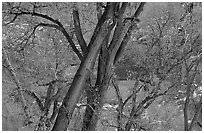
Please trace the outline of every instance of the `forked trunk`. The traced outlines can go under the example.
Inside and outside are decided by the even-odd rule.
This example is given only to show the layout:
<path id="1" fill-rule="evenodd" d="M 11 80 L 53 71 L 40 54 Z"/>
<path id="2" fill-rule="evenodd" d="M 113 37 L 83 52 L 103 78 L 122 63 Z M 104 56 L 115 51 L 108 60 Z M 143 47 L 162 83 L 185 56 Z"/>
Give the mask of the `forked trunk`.
<path id="1" fill-rule="evenodd" d="M 101 87 L 95 86 L 99 88 L 91 89 L 93 90 L 88 92 L 90 93 L 86 96 L 88 97 L 87 100 L 87 104 L 90 106 L 87 106 L 85 113 L 83 124 L 82 130 L 85 131 L 94 131 L 96 128 L 98 120 L 100 116 L 101 111 L 103 104 L 103 100 L 108 88 L 110 78 L 108 78 L 103 80 L 103 84 L 102 82 L 100 86 Z"/>
<path id="2" fill-rule="evenodd" d="M 111 77 L 110 68 L 109 55 L 105 49 L 103 49 L 107 46 L 102 46 L 99 58 L 98 65 L 97 82 L 96 80 L 95 87 L 93 88 L 89 88 L 91 89 L 87 90 L 87 104 L 90 106 L 87 106 L 84 117 L 82 130 L 85 131 L 94 131 L 96 128 L 97 124 L 101 111 L 103 104 L 103 100 L 109 85 L 110 77 Z"/>
<path id="3" fill-rule="evenodd" d="M 84 87 L 87 77 L 89 77 L 90 73 L 90 70 L 93 66 L 98 52 L 100 48 L 101 44 L 105 37 L 108 31 L 107 26 L 108 25 L 104 25 L 96 38 L 93 44 L 94 45 L 89 45 L 90 47 L 87 55 L 82 62 L 75 76 L 71 86 L 68 91 L 67 94 L 64 99 L 62 105 L 59 110 L 59 112 L 52 130 L 67 130 L 68 125 L 71 119 L 74 109 L 82 90 L 84 89 Z"/>

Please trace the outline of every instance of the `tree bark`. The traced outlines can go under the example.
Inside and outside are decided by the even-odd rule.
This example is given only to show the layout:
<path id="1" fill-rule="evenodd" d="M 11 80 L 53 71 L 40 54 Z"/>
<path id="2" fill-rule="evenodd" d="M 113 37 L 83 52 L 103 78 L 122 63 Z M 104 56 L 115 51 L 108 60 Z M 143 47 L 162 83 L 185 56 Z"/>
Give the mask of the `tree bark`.
<path id="1" fill-rule="evenodd" d="M 109 85 L 110 79 L 112 74 L 110 72 L 112 65 L 113 67 L 115 56 L 120 46 L 123 39 L 124 37 L 125 39 L 125 43 L 126 45 L 129 40 L 131 35 L 132 30 L 129 30 L 129 26 L 133 23 L 124 23 L 122 22 L 122 18 L 126 8 L 127 4 L 128 3 L 123 3 L 121 7 L 118 11 L 119 16 L 117 18 L 117 23 L 112 39 L 109 46 L 107 45 L 102 47 L 101 52 L 99 56 L 98 72 L 96 84 L 94 89 L 96 89 L 90 92 L 90 98 L 87 99 L 87 103 L 92 106 L 91 107 L 87 107 L 85 113 L 84 121 L 82 130 L 88 130 L 92 131 L 95 130 L 103 104 L 103 100 Z M 141 12 L 141 6 L 143 8 L 144 4 L 143 4 L 139 7 L 140 11 L 133 15 L 137 18 Z M 129 31 L 127 35 L 125 37 L 126 32 Z M 132 25 L 130 29 L 133 29 Z"/>
<path id="2" fill-rule="evenodd" d="M 88 90 L 87 91 L 87 104 L 90 106 L 87 106 L 85 113 L 82 130 L 87 131 L 87 130 L 90 131 L 96 130 L 95 129 L 98 119 L 97 103 L 100 104 L 100 94 L 103 93 L 98 90 L 104 90 L 101 88 L 104 88 L 102 84 L 102 80 L 105 81 L 106 79 L 103 80 L 104 76 L 107 74 L 105 69 L 107 69 L 106 63 L 107 61 L 108 54 L 106 49 L 108 44 L 109 36 L 110 38 L 110 33 L 109 33 L 104 40 L 101 48 L 100 53 L 98 60 L 98 70 L 96 84 L 95 82 L 95 87 Z"/>
<path id="3" fill-rule="evenodd" d="M 81 93 L 81 92 L 84 88 L 84 87 L 87 77 L 89 77 L 90 71 L 93 66 L 99 50 L 104 39 L 110 29 L 109 30 L 110 26 L 107 22 L 101 20 L 99 23 L 103 22 L 103 23 L 98 33 L 93 42 L 94 43 L 90 43 L 88 47 L 87 53 L 83 58 L 79 68 L 77 71 L 71 86 L 70 87 L 63 101 L 62 105 L 59 110 L 59 112 L 52 130 L 55 131 L 59 130 L 63 131 L 67 130 L 68 125 L 71 119 L 71 117 L 75 108 L 75 106 Z M 108 14 L 111 7 L 111 4 L 108 4 L 105 13 L 107 13 L 102 15 L 105 15 L 101 17 L 102 20 L 106 19 Z"/>
<path id="4" fill-rule="evenodd" d="M 92 97 L 89 101 L 88 104 L 90 104 L 92 108 L 91 110 L 91 108 L 87 108 L 86 112 L 85 113 L 86 116 L 88 113 L 89 118 L 87 119 L 86 120 L 83 125 L 83 130 L 85 130 L 94 131 L 96 128 L 97 123 L 100 115 L 103 104 L 103 100 L 107 90 L 109 83 L 111 75 L 110 77 L 110 75 L 106 73 L 107 74 L 103 74 L 103 76 L 101 80 L 103 82 L 98 82 L 98 84 L 96 84 L 96 88 L 93 88 L 96 90 L 92 91 L 96 93 L 93 94 L 92 92 Z M 109 71 L 107 70 L 109 69 L 105 70 L 105 71 Z M 93 110 L 94 108 L 94 112 Z"/>

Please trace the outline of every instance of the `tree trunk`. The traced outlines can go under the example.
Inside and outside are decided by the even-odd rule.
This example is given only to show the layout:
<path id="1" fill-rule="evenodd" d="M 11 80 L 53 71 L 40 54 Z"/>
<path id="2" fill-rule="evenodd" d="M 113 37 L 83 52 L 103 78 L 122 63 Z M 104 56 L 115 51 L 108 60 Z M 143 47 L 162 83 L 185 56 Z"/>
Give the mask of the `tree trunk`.
<path id="1" fill-rule="evenodd" d="M 98 50 L 100 47 L 101 46 L 96 44 L 101 44 L 103 37 L 99 38 L 99 39 L 98 43 L 94 44 L 97 46 L 95 47 L 93 47 L 84 62 L 82 62 L 75 76 L 72 84 L 65 98 L 64 99 L 62 106 L 60 108 L 59 113 L 57 117 L 56 121 L 54 125 L 53 130 L 67 130 L 68 125 L 71 118 L 72 112 L 73 114 L 74 109 L 79 97 L 82 90 L 87 77 L 89 76 L 89 69 L 93 67 L 91 66 L 95 63 L 93 61 L 96 57 Z"/>
<path id="2" fill-rule="evenodd" d="M 110 29 L 109 24 L 103 21 L 99 21 L 99 23 L 102 22 L 104 22 L 103 23 L 99 31 L 98 32 L 97 36 L 94 40 L 93 43 L 89 44 L 87 54 L 84 56 L 79 68 L 77 71 L 71 86 L 70 87 L 63 101 L 62 105 L 59 110 L 59 112 L 52 130 L 56 131 L 59 130 L 63 131 L 67 130 L 68 126 L 70 121 L 77 102 L 79 97 L 80 97 L 81 92 L 84 88 L 84 87 L 87 77 L 89 77 L 90 71 L 93 66 L 99 50 L 104 39 Z M 104 16 L 100 18 L 102 19 L 106 19 L 109 12 L 111 5 L 110 3 L 107 7 Z"/>
<path id="3" fill-rule="evenodd" d="M 110 34 L 108 35 L 107 35 L 105 40 L 104 41 L 102 46 L 101 49 L 98 61 L 98 67 L 97 80 L 94 88 L 90 88 L 90 90 L 87 90 L 87 104 L 90 106 L 87 106 L 84 117 L 82 130 L 85 131 L 94 131 L 96 127 L 100 112 L 101 109 L 103 105 L 103 103 L 102 101 L 109 84 L 109 69 L 108 71 L 110 65 L 106 63 L 108 63 L 109 55 L 107 50 L 106 49 L 107 47 Z"/>
<path id="4" fill-rule="evenodd" d="M 93 90 L 90 94 L 88 99 L 87 100 L 87 104 L 89 104 L 89 105 L 86 109 L 83 125 L 82 131 L 83 130 L 94 131 L 96 128 L 97 123 L 100 115 L 103 104 L 104 97 L 108 88 L 109 83 L 110 79 L 110 75 L 108 74 L 104 74 L 104 77 L 101 83 L 96 85 L 97 89 Z M 93 96 L 90 96 L 91 95 Z M 90 106 L 92 107 L 89 107 Z"/>
<path id="5" fill-rule="evenodd" d="M 94 129 L 95 125 L 93 125 L 91 119 L 92 121 L 93 115 L 95 112 L 94 97 L 95 93 L 96 95 L 95 89 L 91 88 L 88 90 L 87 91 L 87 104 L 90 105 L 86 107 L 85 114 L 83 120 L 82 130 L 84 131 L 88 131 L 86 130 L 90 131 Z"/>
<path id="6" fill-rule="evenodd" d="M 127 23 L 123 23 L 122 18 L 126 8 L 127 4 L 128 3 L 123 3 L 119 11 L 118 12 L 119 16 L 117 18 L 117 22 L 116 27 L 113 34 L 112 39 L 110 43 L 109 42 L 105 43 L 106 45 L 102 47 L 99 57 L 98 71 L 96 84 L 94 90 L 90 91 L 90 95 L 87 95 L 87 103 L 92 107 L 87 107 L 85 113 L 82 130 L 91 130 L 89 131 L 95 130 L 103 104 L 103 100 L 106 92 L 108 88 L 110 80 L 112 74 L 110 72 L 112 65 L 116 63 L 115 58 L 117 52 L 120 48 L 120 54 L 118 52 L 118 57 L 121 53 L 122 50 L 129 40 L 132 32 L 135 27 L 135 22 Z M 144 6 L 144 3 L 141 3 L 137 11 L 135 12 L 134 17 L 138 18 L 138 16 L 141 12 Z M 120 46 L 123 45 L 121 49 Z M 110 39 L 106 39 L 107 41 Z M 118 60 L 119 56 L 117 59 Z"/>

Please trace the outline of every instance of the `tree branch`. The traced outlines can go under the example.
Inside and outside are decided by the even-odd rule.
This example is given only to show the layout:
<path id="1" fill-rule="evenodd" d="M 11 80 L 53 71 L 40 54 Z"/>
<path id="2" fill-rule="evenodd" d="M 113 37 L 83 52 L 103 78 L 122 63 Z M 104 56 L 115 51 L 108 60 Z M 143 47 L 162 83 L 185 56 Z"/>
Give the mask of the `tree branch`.
<path id="1" fill-rule="evenodd" d="M 73 16 L 75 29 L 75 34 L 79 43 L 80 46 L 82 50 L 83 55 L 84 55 L 87 49 L 87 45 L 82 34 L 80 23 L 79 15 L 78 10 L 78 8 L 76 7 L 73 8 L 73 14 L 72 12 Z"/>
<path id="2" fill-rule="evenodd" d="M 52 83 L 48 86 L 46 96 L 44 104 L 44 108 L 45 116 L 47 116 L 49 112 L 50 107 L 52 102 L 52 97 L 54 93 L 55 87 L 54 89 L 54 85 L 53 87 L 54 83 Z"/>
<path id="3" fill-rule="evenodd" d="M 102 8 L 104 8 L 104 6 L 102 2 L 97 2 L 96 4 L 97 16 L 98 20 L 101 18 L 102 14 Z"/>
<path id="4" fill-rule="evenodd" d="M 94 39 L 90 41 L 87 52 L 86 53 L 75 75 L 72 83 L 63 101 L 62 106 L 61 106 L 57 117 L 54 125 L 52 129 L 53 131 L 62 130 L 67 130 L 67 128 L 70 122 L 75 106 L 83 89 L 87 79 L 90 73 L 91 72 L 87 71 L 92 69 L 94 64 L 102 43 L 104 39 L 110 30 L 112 30 L 108 24 L 103 22 L 107 22 L 106 19 L 107 18 L 106 16 L 110 15 L 109 9 L 110 10 L 113 4 L 109 3 L 103 15 L 101 16 L 105 15 L 99 20 L 97 27 L 99 25 L 101 25 L 97 31 L 96 29 L 94 34 L 97 35 L 91 39 Z"/>
<path id="5" fill-rule="evenodd" d="M 21 104 L 24 112 L 27 119 L 31 118 L 30 117 L 28 110 L 27 111 L 28 106 L 26 105 L 26 101 L 24 96 L 23 95 L 22 90 L 21 92 L 22 88 L 22 87 L 19 81 L 13 68 L 8 58 L 8 56 L 3 46 L 2 49 L 3 58 L 7 66 L 5 67 L 8 69 L 12 76 L 13 80 L 17 87 L 18 94 L 21 100 Z"/>
<path id="6" fill-rule="evenodd" d="M 198 104 L 193 118 L 190 125 L 188 130 L 191 131 L 193 126 L 195 123 L 198 117 L 199 112 L 202 112 L 201 108 L 202 110 L 202 96 Z"/>
<path id="7" fill-rule="evenodd" d="M 56 98 L 57 100 L 60 95 L 61 93 L 62 95 L 63 89 L 65 87 L 69 87 L 67 86 L 71 85 L 71 83 L 66 84 L 63 88 L 62 86 L 62 88 L 58 88 L 58 90 L 55 95 L 53 95 L 51 99 L 52 99 L 52 101 L 56 100 Z"/>
<path id="8" fill-rule="evenodd" d="M 119 47 L 121 43 L 123 37 L 125 33 L 126 33 L 125 28 L 128 28 L 124 26 L 126 25 L 123 25 L 122 18 L 123 15 L 125 11 L 128 4 L 126 2 L 124 3 L 123 3 L 121 8 L 118 12 L 117 20 L 117 24 L 113 35 L 112 40 L 108 48 L 109 52 L 110 50 L 112 54 L 115 49 L 116 52 Z"/>
<path id="9" fill-rule="evenodd" d="M 140 14 L 143 10 L 144 6 L 146 3 L 147 2 L 141 2 L 139 6 L 133 16 L 136 20 Z"/>
<path id="10" fill-rule="evenodd" d="M 100 30 L 102 26 L 106 20 L 108 16 L 109 15 L 107 15 L 111 8 L 111 3 L 108 2 L 104 12 L 103 13 L 98 22 L 96 26 L 90 41 L 88 45 L 88 50 L 89 48 L 93 43 L 97 37 Z M 89 51 L 85 52 L 88 53 L 88 52 Z"/>
<path id="11" fill-rule="evenodd" d="M 122 119 L 123 105 L 123 101 L 122 97 L 120 93 L 119 87 L 114 78 L 112 80 L 113 85 L 115 89 L 116 94 L 119 102 L 118 112 L 117 123 L 117 130 L 119 131 L 123 131 L 122 124 Z"/>
<path id="12" fill-rule="evenodd" d="M 58 100 L 55 100 L 54 103 L 53 112 L 50 118 L 49 119 L 52 124 L 53 124 L 59 110 L 58 105 Z"/>
<path id="13" fill-rule="evenodd" d="M 13 20 L 11 21 L 15 21 L 15 19 L 19 16 L 24 15 L 28 15 L 40 17 L 48 20 L 56 24 L 57 25 L 49 24 L 40 23 L 39 26 L 46 26 L 56 28 L 61 31 L 66 38 L 70 44 L 70 45 L 75 53 L 76 53 L 80 60 L 82 60 L 82 55 L 76 47 L 73 41 L 72 40 L 72 39 L 63 26 L 62 23 L 57 20 L 56 20 L 51 17 L 47 15 L 42 14 L 34 12 L 28 12 L 22 11 L 18 13 L 16 12 L 17 13 L 13 12 L 10 13 L 15 15 L 15 16 Z"/>
<path id="14" fill-rule="evenodd" d="M 192 85 L 197 72 L 197 68 L 200 61 L 201 61 L 201 57 L 200 59 L 198 59 L 195 65 L 195 71 L 191 77 L 190 75 L 190 71 L 191 70 L 187 71 L 186 77 L 188 77 L 187 82 L 188 83 L 186 89 L 186 99 L 184 105 L 184 110 L 183 108 L 184 114 L 184 130 L 187 131 L 189 130 L 188 123 L 188 111 L 190 96 L 190 90 Z M 187 69 L 188 69 L 187 65 L 186 68 Z"/>
<path id="15" fill-rule="evenodd" d="M 44 108 L 44 107 L 41 101 L 34 92 L 33 92 L 29 90 L 24 90 L 26 89 L 22 90 L 23 91 L 29 95 L 34 98 L 37 103 L 37 104 L 42 112 Z"/>
<path id="16" fill-rule="evenodd" d="M 133 92 L 131 95 L 127 97 L 123 103 L 123 105 L 124 107 L 126 103 L 132 98 L 133 94 Z M 143 87 L 145 86 L 143 85 L 135 92 L 138 93 L 141 89 Z M 133 87 L 133 89 L 134 89 L 134 88 Z"/>
<path id="17" fill-rule="evenodd" d="M 137 29 L 137 25 L 136 23 L 138 22 L 136 22 L 138 18 L 138 17 L 143 10 L 145 3 L 146 2 L 141 2 L 139 6 L 135 12 L 132 18 L 133 18 L 135 19 L 131 20 L 131 25 L 128 30 L 126 34 L 123 39 L 123 40 L 120 45 L 116 53 L 114 60 L 114 64 L 116 64 L 124 50 L 126 45 L 130 39 L 132 32 L 136 27 Z"/>
<path id="18" fill-rule="evenodd" d="M 136 109 L 136 99 L 137 89 L 136 89 L 139 84 L 139 83 L 138 79 L 137 79 L 134 86 L 133 90 L 132 105 L 132 109 L 130 115 L 130 116 L 125 126 L 125 130 L 128 131 L 130 130 L 133 123 L 134 116 Z"/>

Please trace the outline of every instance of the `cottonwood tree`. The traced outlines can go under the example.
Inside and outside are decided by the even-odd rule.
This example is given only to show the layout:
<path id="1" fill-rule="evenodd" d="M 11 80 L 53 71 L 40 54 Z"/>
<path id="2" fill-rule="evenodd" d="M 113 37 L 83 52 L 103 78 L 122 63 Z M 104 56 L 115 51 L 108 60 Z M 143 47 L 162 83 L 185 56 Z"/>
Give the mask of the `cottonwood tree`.
<path id="1" fill-rule="evenodd" d="M 50 59 L 51 63 L 53 59 L 57 59 L 52 67 L 46 66 L 55 69 L 47 72 L 55 76 L 60 69 L 60 59 L 67 58 L 60 56 L 66 53 L 65 46 L 70 46 L 78 58 L 82 62 L 70 88 L 68 86 L 64 87 L 67 94 L 60 109 L 56 123 L 52 130 L 67 130 L 68 124 L 70 123 L 71 117 L 81 94 L 85 89 L 87 101 L 85 113 L 82 126 L 82 130 L 95 130 L 103 102 L 105 93 L 110 83 L 113 83 L 119 100 L 118 117 L 118 130 L 129 130 L 134 127 L 137 130 L 145 130 L 144 126 L 138 126 L 135 120 L 140 119 L 141 114 L 150 107 L 157 97 L 162 97 L 163 101 L 168 101 L 177 98 L 179 102 L 186 98 L 185 104 L 180 104 L 184 106 L 185 122 L 185 130 L 192 130 L 193 126 L 197 124 L 197 120 L 202 106 L 201 100 L 196 102 L 193 94 L 199 92 L 199 77 L 201 70 L 200 65 L 201 55 L 200 53 L 201 45 L 199 17 L 199 9 L 195 8 L 195 2 L 192 9 L 191 3 L 182 3 L 182 5 L 169 3 L 157 4 L 149 4 L 149 8 L 144 8 L 148 13 L 140 19 L 140 24 L 144 26 L 138 30 L 138 16 L 142 10 L 144 3 L 55 3 L 5 3 L 3 15 L 4 27 L 19 31 L 6 37 L 8 44 L 12 44 L 9 41 L 17 38 L 15 48 L 25 55 L 25 49 L 30 45 L 41 42 L 42 46 L 49 43 L 55 47 L 57 58 Z M 133 47 L 129 49 L 134 51 L 134 47 L 141 49 L 140 45 L 145 46 L 142 52 L 137 49 L 135 60 L 130 62 L 130 64 L 135 61 L 140 65 L 152 71 L 147 72 L 155 75 L 159 80 L 154 87 L 148 87 L 149 85 L 143 82 L 145 80 L 136 81 L 132 94 L 126 99 L 122 99 L 118 90 L 117 82 L 111 81 L 113 66 L 117 66 L 117 62 L 127 43 L 134 34 L 140 32 L 138 41 L 128 44 Z M 48 86 L 45 101 L 46 108 L 41 118 L 47 115 L 48 110 L 51 111 L 51 104 L 57 105 L 58 101 L 54 96 L 59 96 L 57 92 L 50 92 L 55 84 L 63 81 L 52 77 L 47 81 L 38 85 Z M 132 106 L 130 116 L 126 117 L 124 123 L 123 108 L 132 98 Z M 152 95 L 143 98 L 139 103 L 134 104 L 139 96 L 141 90 L 147 90 Z M 195 104 L 195 111 L 193 115 L 188 115 L 188 107 L 191 103 Z M 164 89 L 160 86 L 167 81 L 172 84 Z M 97 79 L 93 83 L 93 72 L 95 68 L 97 72 Z M 38 102 L 33 92 L 25 91 Z M 12 46 L 7 45 L 5 49 L 11 53 L 17 50 L 9 51 Z M 52 119 L 58 113 L 58 109 L 54 110 Z M 130 51 L 125 51 L 125 57 L 129 56 Z M 53 56 L 46 53 L 46 60 Z M 44 30 L 48 34 L 49 37 L 44 37 Z M 62 44 L 65 45 L 59 50 L 57 47 Z M 186 122 L 192 118 L 190 125 Z M 47 45 L 43 49 L 50 50 Z M 34 65 L 31 58 L 29 64 Z M 43 66 L 47 61 L 41 61 Z M 37 104 L 44 109 L 43 104 Z M 138 53 L 145 53 L 142 57 Z M 131 31 L 136 31 L 132 36 Z M 39 67 L 39 71 L 45 68 Z M 38 129 L 41 130 L 50 130 L 48 129 Z M 21 27 L 30 27 L 28 28 L 19 28 Z M 128 58 L 124 58 L 125 62 Z M 63 67 L 63 65 L 64 61 L 61 61 Z M 123 123 L 126 127 L 122 127 Z M 43 55 L 40 54 L 37 58 Z M 43 77 L 48 77 L 49 74 Z M 132 45 L 135 43 L 139 45 Z M 40 47 L 37 51 L 42 49 Z M 185 88 L 188 90 L 186 93 Z"/>
<path id="2" fill-rule="evenodd" d="M 110 73 L 113 66 L 117 61 L 121 54 L 125 46 L 129 40 L 131 36 L 132 31 L 136 29 L 138 21 L 138 18 L 143 9 L 145 3 L 137 3 L 134 9 L 127 10 L 128 3 L 97 3 L 97 13 L 98 21 L 91 37 L 88 44 L 86 42 L 83 36 L 80 23 L 80 19 L 77 7 L 78 3 L 69 4 L 65 3 L 59 3 L 54 4 L 50 3 L 5 3 L 4 9 L 4 14 L 5 26 L 11 25 L 16 22 L 29 21 L 31 25 L 30 29 L 33 33 L 26 37 L 29 38 L 35 33 L 38 28 L 42 27 L 53 28 L 61 32 L 81 62 L 71 85 L 69 88 L 67 88 L 68 91 L 59 110 L 55 123 L 52 130 L 67 130 L 70 121 L 77 102 L 82 92 L 87 84 L 90 86 L 87 89 L 87 106 L 84 119 L 83 130 L 94 130 L 100 113 L 100 108 L 102 107 L 103 99 L 111 78 L 111 74 Z M 64 9 L 71 6 L 73 21 L 62 20 L 60 19 L 64 14 L 61 16 L 56 16 L 57 13 L 55 11 L 58 9 Z M 88 78 L 91 73 L 97 58 L 98 57 L 97 79 L 95 85 L 91 86 Z M 74 23 L 74 31 L 77 41 L 79 45 L 77 47 L 71 35 L 72 31 L 67 31 L 66 27 L 70 24 L 69 23 Z M 57 9 L 52 11 L 46 10 L 50 8 L 51 9 Z M 24 49 L 27 45 L 22 45 Z M 30 39 L 26 39 L 27 41 Z"/>

